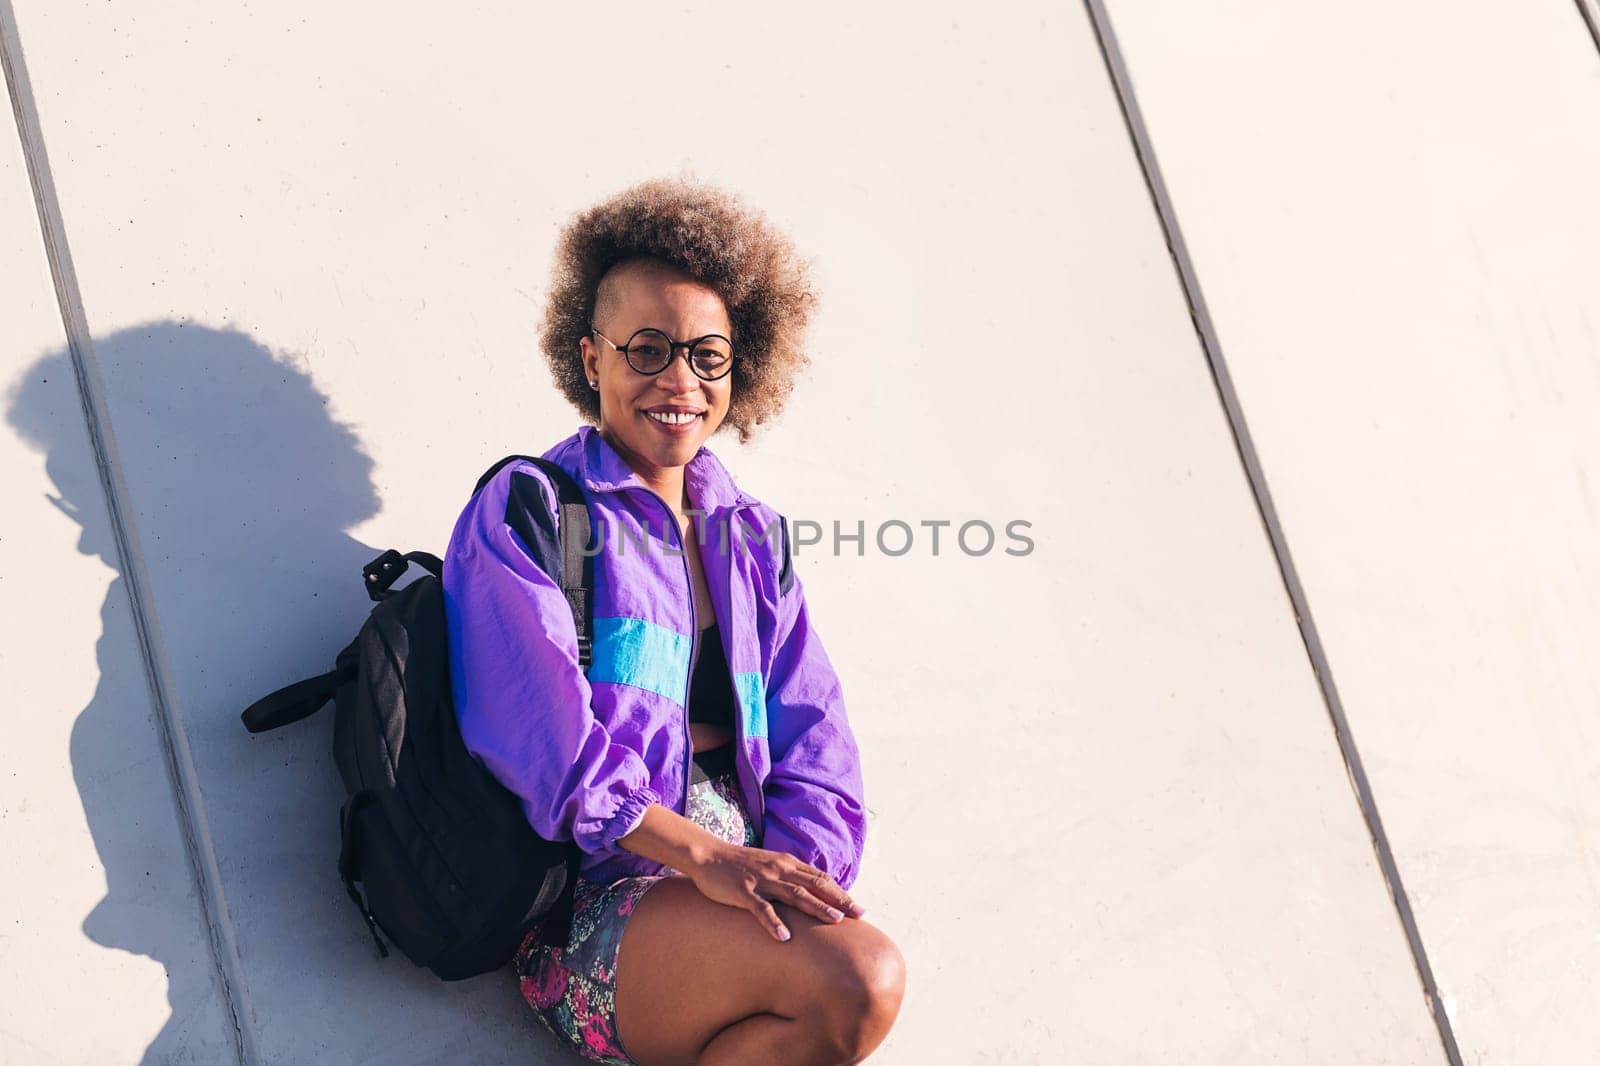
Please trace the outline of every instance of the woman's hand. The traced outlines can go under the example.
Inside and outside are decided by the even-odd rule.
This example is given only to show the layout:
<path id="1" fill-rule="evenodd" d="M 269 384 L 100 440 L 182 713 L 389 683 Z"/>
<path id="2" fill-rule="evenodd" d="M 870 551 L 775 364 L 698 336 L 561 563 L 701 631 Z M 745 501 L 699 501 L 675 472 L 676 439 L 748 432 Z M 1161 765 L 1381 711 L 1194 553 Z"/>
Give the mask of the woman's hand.
<path id="1" fill-rule="evenodd" d="M 782 902 L 831 924 L 849 917 L 859 917 L 865 912 L 826 873 L 785 853 L 754 847 L 729 844 L 711 851 L 706 860 L 682 871 L 708 899 L 731 906 L 749 910 L 776 939 L 786 942 L 791 936 L 770 901 Z"/>

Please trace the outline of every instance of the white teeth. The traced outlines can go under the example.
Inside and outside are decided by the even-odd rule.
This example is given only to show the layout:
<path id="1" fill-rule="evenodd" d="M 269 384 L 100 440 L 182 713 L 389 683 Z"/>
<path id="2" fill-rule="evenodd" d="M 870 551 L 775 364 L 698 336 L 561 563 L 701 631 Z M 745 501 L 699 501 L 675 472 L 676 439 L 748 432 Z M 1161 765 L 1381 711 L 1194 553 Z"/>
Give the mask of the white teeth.
<path id="1" fill-rule="evenodd" d="M 648 416 L 660 422 L 671 425 L 677 425 L 686 423 L 695 419 L 699 415 L 691 413 L 663 413 L 646 411 Z"/>

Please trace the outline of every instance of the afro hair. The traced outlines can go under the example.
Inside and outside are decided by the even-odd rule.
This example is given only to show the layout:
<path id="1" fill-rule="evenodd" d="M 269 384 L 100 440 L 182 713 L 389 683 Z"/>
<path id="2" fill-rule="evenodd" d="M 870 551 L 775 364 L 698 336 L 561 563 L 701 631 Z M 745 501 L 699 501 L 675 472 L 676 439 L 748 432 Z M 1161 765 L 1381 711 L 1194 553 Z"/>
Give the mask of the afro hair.
<path id="1" fill-rule="evenodd" d="M 737 430 L 741 444 L 749 440 L 755 428 L 779 415 L 799 374 L 811 363 L 804 350 L 806 330 L 816 304 L 808 261 L 799 257 L 790 238 L 731 193 L 689 176 L 642 181 L 578 214 L 563 228 L 557 246 L 540 342 L 557 387 L 589 423 L 599 424 L 599 395 L 589 387 L 578 341 L 591 332 L 600 282 L 611 268 L 638 258 L 665 265 L 716 291 L 728 310 L 736 352 L 729 409 L 723 423 Z"/>

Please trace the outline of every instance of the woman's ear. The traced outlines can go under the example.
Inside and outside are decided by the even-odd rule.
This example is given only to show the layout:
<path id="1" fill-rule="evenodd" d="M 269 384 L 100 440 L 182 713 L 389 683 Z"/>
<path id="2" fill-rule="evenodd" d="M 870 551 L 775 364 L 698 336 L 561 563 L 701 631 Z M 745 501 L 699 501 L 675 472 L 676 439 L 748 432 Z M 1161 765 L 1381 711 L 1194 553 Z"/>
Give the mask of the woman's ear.
<path id="1" fill-rule="evenodd" d="M 579 340 L 580 352 L 580 357 L 586 377 L 592 389 L 598 386 L 598 351 L 597 347 L 590 338 L 586 337 Z"/>

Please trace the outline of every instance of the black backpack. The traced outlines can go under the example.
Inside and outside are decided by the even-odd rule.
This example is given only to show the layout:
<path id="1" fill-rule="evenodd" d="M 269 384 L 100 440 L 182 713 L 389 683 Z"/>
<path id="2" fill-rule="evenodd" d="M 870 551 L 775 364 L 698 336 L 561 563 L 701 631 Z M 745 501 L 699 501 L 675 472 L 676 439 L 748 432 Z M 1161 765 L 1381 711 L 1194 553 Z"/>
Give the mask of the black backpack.
<path id="1" fill-rule="evenodd" d="M 335 699 L 334 756 L 349 797 L 340 809 L 339 873 L 383 956 L 389 955 L 379 929 L 413 961 L 449 981 L 475 976 L 507 965 L 534 921 L 546 920 L 544 939 L 565 944 L 581 852 L 574 843 L 547 841 L 534 831 L 515 797 L 468 752 L 460 736 L 452 696 L 440 558 L 425 552 L 400 553 L 390 549 L 362 569 L 368 594 L 376 603 L 353 641 L 337 654 L 333 671 L 286 686 L 254 703 L 241 714 L 246 728 L 255 734 L 304 719 Z M 474 495 L 507 463 L 527 458 L 548 473 L 559 494 L 563 570 L 552 577 L 562 586 L 577 625 L 580 668 L 587 670 L 591 657 L 593 558 L 583 552 L 591 530 L 581 488 L 553 461 L 514 454 L 499 461 L 478 480 Z M 398 591 L 389 591 L 410 561 L 428 572 Z"/>

